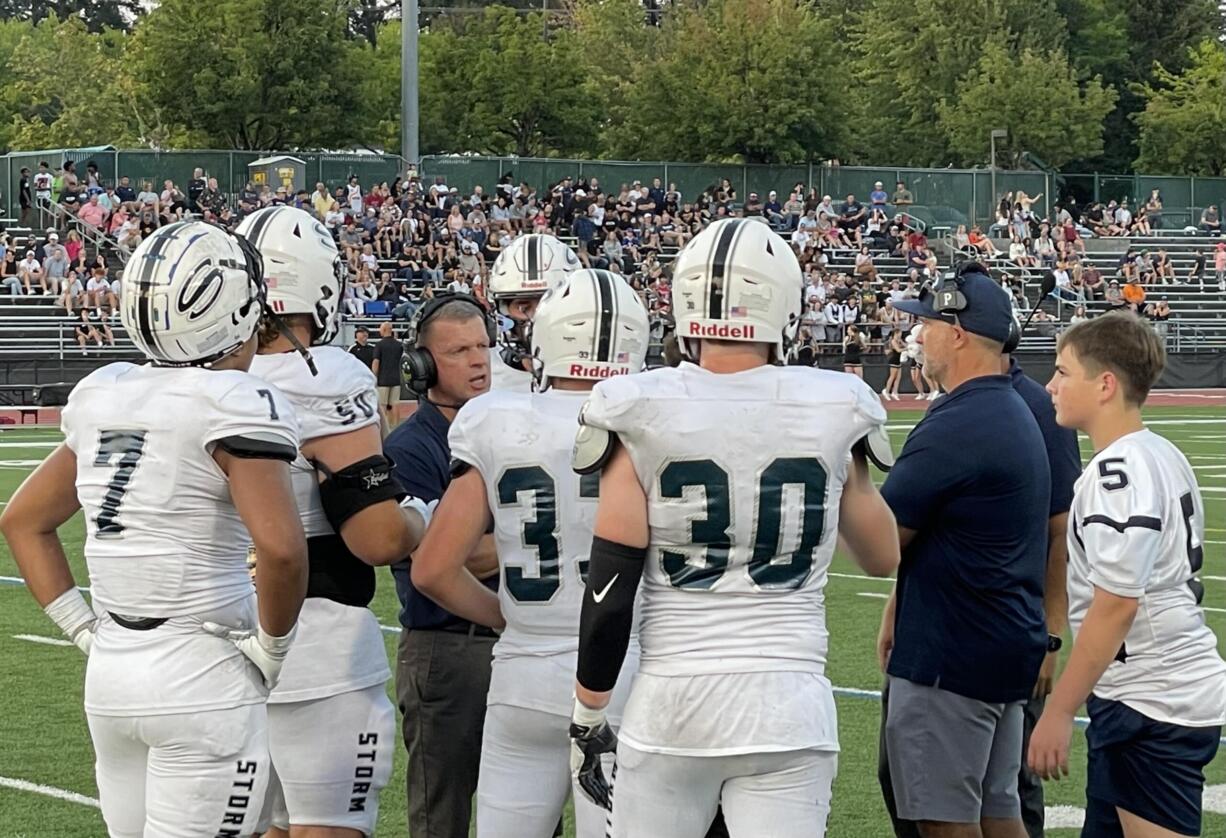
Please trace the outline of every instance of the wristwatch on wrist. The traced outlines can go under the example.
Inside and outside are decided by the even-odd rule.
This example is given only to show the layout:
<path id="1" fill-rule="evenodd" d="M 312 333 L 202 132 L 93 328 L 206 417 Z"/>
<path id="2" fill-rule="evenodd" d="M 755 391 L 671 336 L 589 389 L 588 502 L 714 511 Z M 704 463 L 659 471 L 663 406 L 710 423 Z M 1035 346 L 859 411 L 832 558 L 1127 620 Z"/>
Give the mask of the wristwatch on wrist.
<path id="1" fill-rule="evenodd" d="M 1049 634 L 1047 640 L 1047 652 L 1050 653 L 1058 652 L 1062 647 L 1062 638 L 1059 636 Z"/>

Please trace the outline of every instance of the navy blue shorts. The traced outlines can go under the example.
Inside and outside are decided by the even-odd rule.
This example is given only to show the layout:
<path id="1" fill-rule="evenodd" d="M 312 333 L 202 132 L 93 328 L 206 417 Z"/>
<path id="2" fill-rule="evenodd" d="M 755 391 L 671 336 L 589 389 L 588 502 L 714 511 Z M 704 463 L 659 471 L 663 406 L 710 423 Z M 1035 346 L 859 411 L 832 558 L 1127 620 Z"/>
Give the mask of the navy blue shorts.
<path id="1" fill-rule="evenodd" d="M 1086 703 L 1091 722 L 1085 734 L 1089 748 L 1086 816 L 1081 838 L 1122 838 L 1123 834 L 1116 807 L 1181 835 L 1199 836 L 1201 832 L 1204 768 L 1216 755 L 1221 735 L 1221 726 L 1196 728 L 1158 722 L 1122 703 L 1091 696 Z"/>

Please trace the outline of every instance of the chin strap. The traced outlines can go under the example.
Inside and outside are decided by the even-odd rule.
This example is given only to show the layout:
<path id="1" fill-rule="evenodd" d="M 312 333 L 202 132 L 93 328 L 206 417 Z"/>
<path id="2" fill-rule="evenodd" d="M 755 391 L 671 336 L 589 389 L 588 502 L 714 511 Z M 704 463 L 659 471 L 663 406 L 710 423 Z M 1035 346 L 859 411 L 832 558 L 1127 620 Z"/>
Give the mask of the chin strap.
<path id="1" fill-rule="evenodd" d="M 310 353 L 280 316 L 266 309 L 265 314 L 273 323 L 280 335 L 289 340 L 296 352 L 301 355 L 308 366 L 313 376 L 317 376 L 318 372 L 313 358 Z"/>

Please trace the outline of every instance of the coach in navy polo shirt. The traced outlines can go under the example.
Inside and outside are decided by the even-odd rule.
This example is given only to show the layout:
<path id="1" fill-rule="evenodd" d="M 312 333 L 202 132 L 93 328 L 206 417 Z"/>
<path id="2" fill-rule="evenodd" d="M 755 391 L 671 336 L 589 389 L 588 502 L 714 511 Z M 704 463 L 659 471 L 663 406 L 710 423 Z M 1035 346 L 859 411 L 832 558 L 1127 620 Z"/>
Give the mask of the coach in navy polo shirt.
<path id="1" fill-rule="evenodd" d="M 472 796 L 476 788 L 486 699 L 495 634 L 447 612 L 412 586 L 408 562 L 392 567 L 401 606 L 400 619 L 403 628 L 398 649 L 396 673 L 397 700 L 403 716 L 403 736 L 409 755 L 407 774 L 409 833 L 430 838 L 468 838 Z M 394 462 L 394 473 L 407 492 L 428 502 L 440 499 L 450 481 L 449 426 L 461 404 L 489 389 L 489 339 L 483 307 L 473 299 L 459 300 L 441 296 L 418 313 L 416 351 L 429 352 L 437 373 L 413 415 L 390 434 L 383 445 L 386 456 Z M 468 568 L 495 587 L 497 564 L 492 537 L 486 536 Z"/>
<path id="2" fill-rule="evenodd" d="M 1044 441 L 1033 415 L 1001 369 L 1001 354 L 1013 323 L 1011 304 L 998 285 L 983 273 L 966 273 L 895 307 L 922 318 L 926 372 L 948 392 L 912 431 L 881 491 L 897 520 L 903 552 L 898 581 L 883 618 L 878 650 L 888 677 L 889 702 L 885 725 L 885 748 L 900 819 L 918 822 L 924 836 L 964 835 L 969 824 L 981 827 L 985 836 L 1024 836 L 1017 788 L 1022 756 L 1022 704 L 1031 697 L 1047 647 L 1043 600 L 1051 478 Z"/>

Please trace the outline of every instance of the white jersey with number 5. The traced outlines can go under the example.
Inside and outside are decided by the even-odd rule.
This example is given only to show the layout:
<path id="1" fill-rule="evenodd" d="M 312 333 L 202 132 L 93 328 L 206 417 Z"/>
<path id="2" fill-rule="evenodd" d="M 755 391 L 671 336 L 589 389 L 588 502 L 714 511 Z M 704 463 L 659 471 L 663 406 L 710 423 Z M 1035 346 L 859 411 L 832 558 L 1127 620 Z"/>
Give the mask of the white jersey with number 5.
<path id="1" fill-rule="evenodd" d="M 266 693 L 255 670 L 229 641 L 204 633 L 199 626 L 201 620 L 253 627 L 254 596 L 245 561 L 249 536 L 231 500 L 228 479 L 211 455 L 219 439 L 242 436 L 297 449 L 298 428 L 292 409 L 276 388 L 245 372 L 113 363 L 90 374 L 75 387 L 61 418 L 65 441 L 77 458 L 76 485 L 86 524 L 85 552 L 94 606 L 102 618 L 86 674 L 86 710 L 105 715 L 140 715 L 231 707 L 264 700 Z M 130 631 L 110 621 L 105 612 L 140 618 L 169 618 L 169 622 L 153 631 Z"/>
<path id="2" fill-rule="evenodd" d="M 599 487 L 599 474 L 580 477 L 571 469 L 571 447 L 578 424 L 577 418 L 588 392 L 553 390 L 543 393 L 488 392 L 467 403 L 459 412 L 448 433 L 452 457 L 477 469 L 483 477 L 495 525 L 494 531 L 500 568 L 499 600 L 507 624 L 494 649 L 495 664 L 488 703 L 502 703 L 568 716 L 571 711 L 579 621 Z M 533 675 L 526 678 L 521 664 L 512 669 L 499 664 L 535 658 Z M 633 673 L 633 665 L 622 671 Z"/>
<path id="3" fill-rule="evenodd" d="M 277 685 L 269 697 L 270 703 L 305 701 L 360 689 L 385 682 L 391 675 L 377 618 L 368 608 L 341 604 L 325 597 L 307 596 L 300 614 L 296 636 Z M 302 444 L 380 424 L 374 374 L 359 360 L 340 347 L 324 346 L 310 348 L 318 374 L 314 374 L 296 351 L 255 356 L 250 371 L 276 386 L 292 405 L 300 425 Z M 290 468 L 294 492 L 309 547 L 312 539 L 335 534 L 320 501 L 318 472 L 301 453 Z"/>
<path id="4" fill-rule="evenodd" d="M 879 400 L 859 377 L 809 368 L 765 366 L 734 374 L 714 374 L 689 363 L 598 383 L 583 411 L 583 423 L 615 432 L 628 452 L 648 499 L 650 543 L 641 589 L 641 667 L 620 734 L 640 750 L 680 754 L 731 754 L 812 748 L 837 750 L 837 729 L 832 692 L 824 674 L 828 638 L 823 591 L 837 539 L 838 510 L 854 444 L 887 418 Z"/>
<path id="5" fill-rule="evenodd" d="M 1204 589 L 1196 578 L 1204 559 L 1204 506 L 1194 473 L 1182 452 L 1166 438 L 1144 429 L 1120 438 L 1096 454 L 1076 483 L 1068 537 L 1069 556 L 1068 585 L 1070 624 L 1075 635 L 1080 629 L 1098 587 L 1114 595 L 1138 599 L 1138 611 L 1119 654 L 1092 690 L 1096 697 L 1121 702 L 1157 721 L 1192 727 L 1226 725 L 1226 665 L 1217 651 L 1217 638 L 1207 625 L 1199 602 Z"/>

